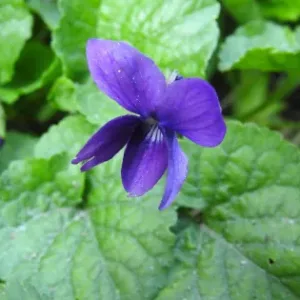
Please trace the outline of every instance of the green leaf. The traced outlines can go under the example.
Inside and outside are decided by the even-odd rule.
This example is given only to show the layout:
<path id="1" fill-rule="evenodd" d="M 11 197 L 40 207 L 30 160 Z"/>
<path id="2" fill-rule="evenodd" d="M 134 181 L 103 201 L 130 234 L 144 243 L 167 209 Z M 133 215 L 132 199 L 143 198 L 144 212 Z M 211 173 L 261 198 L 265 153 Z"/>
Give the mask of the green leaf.
<path id="1" fill-rule="evenodd" d="M 0 279 L 0 299 L 6 300 L 5 295 L 5 289 L 6 285 L 4 281 L 3 283 Z"/>
<path id="2" fill-rule="evenodd" d="M 183 143 L 183 147 L 190 159 L 190 172 L 182 192 L 177 201 L 183 205 L 201 210 L 201 220 L 213 235 L 215 239 L 223 242 L 214 246 L 211 255 L 219 249 L 225 255 L 229 254 L 227 248 L 232 249 L 234 261 L 216 257 L 212 260 L 223 263 L 212 265 L 211 269 L 218 265 L 226 270 L 226 274 L 219 269 L 224 284 L 230 285 L 229 295 L 219 299 L 230 299 L 231 294 L 236 295 L 240 294 L 242 299 L 251 299 L 251 296 L 243 296 L 242 291 L 255 295 L 259 285 L 254 278 L 258 278 L 270 299 L 298 299 L 300 295 L 299 283 L 300 265 L 300 256 L 297 250 L 300 231 L 297 220 L 300 216 L 300 179 L 298 175 L 300 166 L 300 152 L 298 148 L 282 139 L 280 135 L 265 128 L 260 128 L 253 124 L 243 125 L 237 122 L 228 122 L 228 131 L 225 140 L 219 147 L 212 149 L 200 149 L 188 142 Z M 248 284 L 234 285 L 233 280 L 235 272 L 250 267 L 254 275 L 243 275 Z M 225 292 L 224 288 L 216 289 Z M 241 272 L 237 277 L 242 278 Z M 199 270 L 203 268 L 200 264 Z M 218 282 L 217 278 L 214 283 Z"/>
<path id="3" fill-rule="evenodd" d="M 14 71 L 14 65 L 24 45 L 26 40 L 30 37 L 31 33 L 32 22 L 32 18 L 30 14 L 26 8 L 22 0 L 2 0 L 0 4 L 0 26 L 1 30 L 0 41 L 0 84 L 3 84 L 9 81 L 13 75 Z"/>
<path id="4" fill-rule="evenodd" d="M 58 27 L 60 16 L 57 5 L 56 1 L 50 0 L 52 1 L 38 0 L 28 0 L 27 2 L 29 7 L 35 12 L 41 16 L 41 17 L 50 29 L 53 30 Z"/>
<path id="5" fill-rule="evenodd" d="M 121 115 L 128 114 L 119 104 L 102 93 L 92 81 L 88 81 L 85 85 L 77 85 L 76 102 L 77 100 L 77 109 L 81 114 L 85 115 L 88 121 L 99 126 L 104 124 L 113 118 L 117 117 Z"/>
<path id="6" fill-rule="evenodd" d="M 261 128 L 253 124 L 248 124 L 244 125 L 238 122 L 230 121 L 227 124 L 227 133 L 224 140 L 221 145 L 215 148 L 202 148 L 184 139 L 182 146 L 189 159 L 189 174 L 177 202 L 182 205 L 199 209 L 207 209 L 212 206 L 219 205 L 247 196 L 252 197 L 249 201 L 250 206 L 252 201 L 258 201 L 257 193 L 264 197 L 259 199 L 261 203 L 265 201 L 272 205 L 275 200 L 269 201 L 274 193 L 279 189 L 289 189 L 294 186 L 296 192 L 300 185 L 300 177 L 296 175 L 300 166 L 300 154 L 298 149 L 293 145 L 282 139 L 278 133 L 272 132 L 265 128 Z M 269 195 L 262 193 L 264 191 L 269 191 Z"/>
<path id="7" fill-rule="evenodd" d="M 253 20 L 260 19 L 262 18 L 261 7 L 260 9 L 259 3 L 255 0 L 223 0 L 221 1 L 224 6 L 235 19 L 240 23 L 245 23 Z"/>
<path id="8" fill-rule="evenodd" d="M 85 46 L 88 39 L 97 36 L 97 25 L 99 13 L 100 0 L 87 0 L 83 6 L 81 0 L 59 0 L 58 3 L 61 16 L 59 27 L 54 31 L 52 45 L 57 55 L 61 60 L 63 64 L 64 74 L 71 78 L 80 79 L 84 78 L 87 74 L 87 65 L 85 59 Z"/>
<path id="9" fill-rule="evenodd" d="M 75 205 L 81 202 L 81 198 L 84 186 L 84 177 L 77 167 L 70 164 L 69 158 L 62 154 L 58 156 L 55 156 L 49 160 L 41 159 L 33 159 L 14 161 L 9 166 L 2 174 L 0 179 L 1 193 L 1 203 L 0 201 L 1 218 L 0 223 L 18 227 L 22 223 L 26 222 L 36 214 L 44 212 L 54 206 L 66 206 Z"/>
<path id="10" fill-rule="evenodd" d="M 48 132 L 43 135 L 40 139 L 36 145 L 35 150 L 35 157 L 48 158 L 61 153 L 66 152 L 70 158 L 74 156 L 84 144 L 96 129 L 94 126 L 87 122 L 85 118 L 81 116 L 70 116 L 65 118 L 58 124 L 51 127 Z"/>
<path id="11" fill-rule="evenodd" d="M 95 83 L 90 80 L 83 84 L 76 84 L 66 77 L 60 77 L 53 86 L 49 95 L 49 100 L 57 107 L 62 110 L 72 112 L 78 111 L 85 116 L 90 123 L 96 124 L 99 126 L 104 124 L 113 118 L 123 115 L 128 113 L 116 102 L 109 98 L 98 89 Z"/>
<path id="12" fill-rule="evenodd" d="M 229 215 L 228 224 L 235 224 L 240 223 L 240 232 L 243 232 L 243 236 L 237 236 L 238 226 L 233 231 L 229 229 L 223 236 L 211 229 L 205 225 L 197 228 L 194 226 L 189 228 L 182 232 L 176 244 L 175 250 L 177 261 L 171 269 L 167 286 L 163 288 L 155 300 L 209 299 L 220 300 L 238 300 L 242 299 L 249 300 L 254 299 L 265 300 L 269 299 L 278 300 L 295 300 L 299 299 L 299 285 L 295 285 L 296 292 L 292 290 L 279 274 L 283 272 L 287 273 L 285 267 L 290 266 L 294 263 L 287 260 L 289 258 L 296 262 L 296 257 L 300 255 L 295 250 L 294 254 L 281 255 L 282 262 L 276 260 L 272 265 L 268 261 L 271 254 L 273 256 L 276 251 L 279 253 L 286 247 L 291 246 L 282 239 L 283 243 L 269 247 L 266 243 L 262 242 L 256 243 L 260 240 L 258 238 L 253 244 L 253 249 L 248 252 L 243 250 L 243 243 L 247 238 L 248 234 L 256 232 L 256 236 L 264 236 L 266 228 L 257 221 L 256 225 L 250 225 L 252 221 L 242 218 L 232 219 Z M 287 224 L 285 232 L 289 232 L 292 228 L 296 228 L 296 224 L 293 226 Z M 277 233 L 275 227 L 279 227 L 274 219 L 274 239 L 276 239 Z M 236 235 L 237 241 L 233 242 L 226 237 Z M 260 256 L 264 257 L 265 263 L 261 263 L 256 259 Z M 261 220 L 264 224 L 265 220 L 262 216 Z M 259 226 L 263 231 L 260 235 Z M 256 246 L 257 251 L 253 250 Z M 292 270 L 297 269 L 294 266 Z M 270 253 L 266 253 L 269 249 Z"/>
<path id="13" fill-rule="evenodd" d="M 73 203 L 79 196 L 72 187 L 72 179 L 68 180 L 58 178 L 61 171 L 65 169 L 58 157 L 54 157 L 50 161 L 36 160 L 12 163 L 0 178 L 0 211 L 1 215 L 0 232 L 0 277 L 8 281 L 12 278 L 23 280 L 30 279 L 35 285 L 40 283 L 47 294 L 51 292 L 53 300 L 98 299 L 139 299 L 143 300 L 152 299 L 159 289 L 166 281 L 167 270 L 173 259 L 172 250 L 174 238 L 168 228 L 175 223 L 175 214 L 172 209 L 162 212 L 157 209 L 157 200 L 145 197 L 141 199 L 127 197 L 121 184 L 115 186 L 100 198 L 94 198 L 97 194 L 89 193 L 88 198 L 88 205 L 85 210 L 62 207 L 56 200 L 66 197 Z M 104 185 L 96 187 L 101 191 Z M 101 166 L 104 170 L 109 163 Z M 23 172 L 18 171 L 22 166 Z M 115 192 L 119 191 L 117 198 Z"/>
<path id="14" fill-rule="evenodd" d="M 7 168 L 11 161 L 28 158 L 33 156 L 34 152 L 34 148 L 37 140 L 37 138 L 27 134 L 11 131 L 6 134 L 5 143 L 0 150 L 0 172 Z"/>
<path id="15" fill-rule="evenodd" d="M 300 16 L 300 0 L 269 0 L 265 1 L 255 0 L 222 0 L 222 2 L 225 7 L 234 18 L 240 23 L 245 23 L 251 21 L 255 19 L 260 19 L 265 18 L 276 19 L 280 21 L 297 21 Z"/>
<path id="16" fill-rule="evenodd" d="M 274 0 L 272 1 L 259 1 L 260 6 L 263 13 L 265 17 L 271 18 L 275 18 L 282 21 L 296 21 L 299 19 L 300 15 L 300 1 L 298 0 Z"/>
<path id="17" fill-rule="evenodd" d="M 36 287 L 32 285 L 29 281 L 21 282 L 15 279 L 14 279 L 9 282 L 5 291 L 6 296 L 5 300 L 15 300 L 19 299 L 26 300 L 50 300 L 51 298 L 45 294 L 41 294 L 36 288 Z"/>
<path id="18" fill-rule="evenodd" d="M 60 72 L 60 64 L 49 47 L 43 45 L 35 41 L 31 41 L 26 44 L 16 65 L 16 72 L 11 82 L 4 86 L 0 87 L 0 100 L 7 103 L 12 103 L 18 99 L 22 95 L 28 94 L 40 88 L 57 76 Z"/>
<path id="19" fill-rule="evenodd" d="M 76 86 L 73 81 L 69 79 L 66 77 L 62 76 L 57 79 L 53 85 L 47 97 L 51 104 L 55 107 L 61 110 L 71 112 L 75 112 L 77 109 L 76 88 Z"/>
<path id="20" fill-rule="evenodd" d="M 288 27 L 277 25 L 270 22 L 254 21 L 240 27 L 230 36 L 226 38 L 219 55 L 220 60 L 219 69 L 222 71 L 226 71 L 234 69 L 256 69 L 264 71 L 283 71 L 296 70 L 300 68 L 300 28 L 297 28 L 295 32 L 291 31 Z"/>
<path id="21" fill-rule="evenodd" d="M 84 77 L 87 71 L 85 55 L 85 46 L 88 39 L 94 37 L 127 41 L 154 60 L 164 71 L 176 69 L 184 76 L 205 76 L 206 67 L 216 47 L 219 35 L 219 31 L 216 22 L 220 8 L 218 3 L 214 0 L 199 1 L 195 0 L 181 1 L 163 0 L 153 1 L 141 0 L 143 1 L 129 0 L 125 5 L 123 0 L 111 1 L 88 0 L 83 7 L 80 0 L 67 1 L 59 0 L 62 17 L 59 28 L 54 33 L 53 47 L 63 63 L 65 74 L 71 78 L 80 79 Z"/>

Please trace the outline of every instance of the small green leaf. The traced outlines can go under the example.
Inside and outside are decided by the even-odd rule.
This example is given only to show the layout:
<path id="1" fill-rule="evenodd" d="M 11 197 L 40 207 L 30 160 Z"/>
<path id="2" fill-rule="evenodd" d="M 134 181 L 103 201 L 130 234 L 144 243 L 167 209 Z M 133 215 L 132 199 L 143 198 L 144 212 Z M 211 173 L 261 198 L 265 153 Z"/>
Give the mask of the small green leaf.
<path id="1" fill-rule="evenodd" d="M 300 1 L 298 0 L 274 0 L 272 1 L 258 1 L 261 7 L 261 9 L 265 17 L 270 18 L 274 18 L 283 21 L 296 21 L 299 19 L 300 15 Z"/>
<path id="2" fill-rule="evenodd" d="M 35 156 L 43 158 L 49 158 L 54 155 L 66 152 L 70 158 L 75 155 L 96 129 L 96 127 L 87 122 L 85 118 L 81 116 L 70 116 L 65 118 L 58 124 L 51 127 L 48 132 L 43 135 L 38 142 L 35 148 Z"/>
<path id="3" fill-rule="evenodd" d="M 272 264 L 268 263 L 268 257 L 273 257 L 274 252 L 267 255 L 264 250 L 265 244 L 256 244 L 258 251 L 253 251 L 253 256 L 240 249 L 239 242 L 233 243 L 203 224 L 201 227 L 196 228 L 195 226 L 188 228 L 180 234 L 175 251 L 177 261 L 171 269 L 167 286 L 163 288 L 155 300 L 165 300 L 200 299 L 207 300 L 211 299 L 218 300 L 239 300 L 243 299 L 248 300 L 256 299 L 263 300 L 271 299 L 276 300 L 295 300 L 299 299 L 299 286 L 295 285 L 296 293 L 289 287 L 276 270 L 276 262 L 284 268 L 280 261 L 276 261 Z M 261 252 L 265 252 L 265 258 L 266 262 L 264 266 L 257 262 L 253 257 Z M 243 236 L 247 238 L 248 232 L 244 230 L 246 229 L 241 221 Z M 229 223 L 234 224 L 236 219 L 230 219 Z M 288 255 L 292 259 L 297 256 L 295 250 L 295 255 Z M 281 252 L 280 245 L 277 245 L 277 251 Z M 286 245 L 282 244 L 282 250 Z M 286 261 L 283 254 L 282 259 Z M 273 237 L 277 237 L 275 232 Z M 288 230 L 293 228 L 289 226 Z"/>
<path id="4" fill-rule="evenodd" d="M 62 76 L 57 79 L 53 85 L 48 95 L 48 99 L 53 105 L 54 106 L 61 110 L 71 112 L 75 112 L 77 109 L 76 88 L 76 86 L 73 81 L 69 79 L 66 77 Z"/>
<path id="5" fill-rule="evenodd" d="M 245 23 L 251 21 L 255 19 L 261 19 L 265 18 L 270 19 L 276 19 L 282 21 L 297 21 L 300 16 L 300 0 L 269 0 L 265 1 L 255 0 L 222 0 L 222 2 L 225 7 L 234 18 L 240 23 Z"/>
<path id="6" fill-rule="evenodd" d="M 219 69 L 222 71 L 226 71 L 234 69 L 256 69 L 264 71 L 283 71 L 296 70 L 300 68 L 300 27 L 294 33 L 287 27 L 274 24 L 276 23 L 258 21 L 254 21 L 238 28 L 233 35 L 226 38 L 219 55 L 220 59 Z"/>
<path id="7" fill-rule="evenodd" d="M 278 133 L 272 132 L 265 128 L 258 127 L 253 124 L 248 124 L 244 125 L 233 121 L 227 123 L 227 133 L 225 138 L 221 145 L 215 148 L 202 148 L 184 139 L 182 144 L 183 148 L 189 158 L 189 174 L 177 202 L 185 206 L 192 207 L 199 209 L 206 209 L 210 207 L 231 201 L 236 197 L 243 197 L 253 192 L 253 197 L 257 197 L 254 191 L 272 190 L 276 191 L 280 187 L 288 186 L 300 187 L 300 177 L 297 176 L 300 165 L 300 154 L 298 149 L 294 146 L 283 140 Z M 265 195 L 264 201 L 268 201 L 269 197 Z"/>
<path id="8" fill-rule="evenodd" d="M 224 6 L 235 19 L 240 23 L 245 23 L 254 20 L 261 19 L 262 17 L 261 9 L 258 2 L 255 0 L 221 0 L 221 1 Z"/>
<path id="9" fill-rule="evenodd" d="M 34 148 L 37 140 L 37 138 L 27 134 L 11 131 L 6 134 L 5 143 L 0 150 L 0 172 L 7 168 L 11 161 L 28 158 L 33 156 L 34 152 Z"/>
<path id="10" fill-rule="evenodd" d="M 0 84 L 6 83 L 12 78 L 14 71 L 14 65 L 24 45 L 26 40 L 30 37 L 31 33 L 32 22 L 32 18 L 30 14 L 26 8 L 23 0 L 2 0 L 0 4 L 0 26 L 1 30 L 0 41 Z"/>
<path id="11" fill-rule="evenodd" d="M 27 0 L 27 1 L 29 8 L 41 16 L 41 17 L 50 29 L 53 30 L 58 27 L 60 16 L 57 5 L 56 1 L 50 0 L 51 1 L 39 0 Z"/>
<path id="12" fill-rule="evenodd" d="M 150 1 L 144 0 L 140 1 L 134 0 L 127 1 L 125 5 L 123 0 L 111 1 L 87 0 L 83 6 L 80 0 L 69 1 L 59 0 L 62 17 L 59 28 L 54 33 L 53 47 L 63 63 L 66 75 L 72 78 L 79 79 L 83 78 L 87 72 L 87 66 L 85 56 L 85 46 L 88 39 L 95 37 L 117 40 L 125 40 L 153 59 L 164 71 L 176 69 L 184 76 L 205 76 L 207 65 L 216 47 L 219 35 L 219 31 L 216 22 L 220 8 L 218 3 L 214 0 L 199 1 L 195 0 L 181 1 L 166 0 Z"/>
<path id="13" fill-rule="evenodd" d="M 57 76 L 60 72 L 60 64 L 57 58 L 56 60 L 51 49 L 35 41 L 31 41 L 26 44 L 16 65 L 16 72 L 11 82 L 4 86 L 0 87 L 0 100 L 7 103 L 11 103 L 17 100 L 20 95 L 28 94 L 40 88 Z"/>

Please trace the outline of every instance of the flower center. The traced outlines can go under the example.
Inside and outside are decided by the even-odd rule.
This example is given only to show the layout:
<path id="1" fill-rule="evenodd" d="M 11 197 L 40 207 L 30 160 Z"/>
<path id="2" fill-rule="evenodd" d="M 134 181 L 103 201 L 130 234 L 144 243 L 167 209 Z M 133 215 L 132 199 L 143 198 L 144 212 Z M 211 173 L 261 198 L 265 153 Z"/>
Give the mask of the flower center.
<path id="1" fill-rule="evenodd" d="M 167 78 L 167 84 L 171 84 L 172 83 L 175 81 L 183 79 L 183 75 L 182 77 L 177 71 L 173 71 Z"/>
<path id="2" fill-rule="evenodd" d="M 157 124 L 158 123 L 157 120 L 156 120 L 152 117 L 150 117 L 146 119 L 145 122 L 146 124 L 151 126 Z"/>

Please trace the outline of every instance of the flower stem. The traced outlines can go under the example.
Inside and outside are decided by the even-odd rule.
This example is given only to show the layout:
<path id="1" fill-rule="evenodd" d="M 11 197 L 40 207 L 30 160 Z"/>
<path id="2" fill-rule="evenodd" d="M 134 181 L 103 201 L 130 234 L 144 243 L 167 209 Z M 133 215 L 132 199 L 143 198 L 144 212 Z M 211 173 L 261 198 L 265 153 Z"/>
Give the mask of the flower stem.
<path id="1" fill-rule="evenodd" d="M 274 113 L 278 112 L 284 107 L 284 103 L 283 100 L 285 99 L 299 86 L 300 82 L 300 77 L 299 73 L 294 72 L 294 73 L 291 72 L 280 79 L 274 91 L 270 92 L 265 101 L 258 107 L 246 116 L 245 115 L 244 119 L 251 119 L 257 114 L 271 106 L 275 107 L 275 109 Z"/>

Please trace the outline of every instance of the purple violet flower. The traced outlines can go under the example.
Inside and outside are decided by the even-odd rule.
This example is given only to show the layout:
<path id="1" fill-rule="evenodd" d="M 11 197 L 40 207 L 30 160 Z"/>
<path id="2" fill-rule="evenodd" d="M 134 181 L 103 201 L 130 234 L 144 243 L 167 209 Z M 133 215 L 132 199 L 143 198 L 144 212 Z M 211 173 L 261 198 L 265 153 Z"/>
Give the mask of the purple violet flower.
<path id="1" fill-rule="evenodd" d="M 188 159 L 181 149 L 176 137 L 176 132 L 204 147 L 214 147 L 221 143 L 226 133 L 226 129 L 217 95 L 213 87 L 207 82 L 198 78 L 183 78 L 175 75 L 167 82 L 163 74 L 151 59 L 145 56 L 136 49 L 124 42 L 96 39 L 89 39 L 86 51 L 88 65 L 91 75 L 100 90 L 114 100 L 120 105 L 136 115 L 124 115 L 109 121 L 93 135 L 72 161 L 73 164 L 84 163 L 80 170 L 86 171 L 101 163 L 109 160 L 115 155 L 126 145 L 121 173 L 123 185 L 130 196 L 141 196 L 152 188 L 159 180 L 167 169 L 167 178 L 165 190 L 159 209 L 161 210 L 169 206 L 179 192 L 188 172 Z"/>

